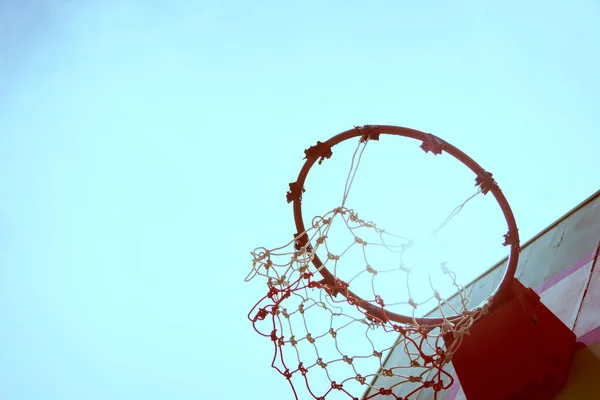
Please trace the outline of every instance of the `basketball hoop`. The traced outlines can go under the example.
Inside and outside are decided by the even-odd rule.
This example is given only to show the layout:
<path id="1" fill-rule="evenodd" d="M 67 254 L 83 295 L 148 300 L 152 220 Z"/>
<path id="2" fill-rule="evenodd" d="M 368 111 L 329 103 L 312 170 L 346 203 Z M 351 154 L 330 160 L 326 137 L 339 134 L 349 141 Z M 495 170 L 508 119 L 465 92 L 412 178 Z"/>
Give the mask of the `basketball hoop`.
<path id="1" fill-rule="evenodd" d="M 288 243 L 276 248 L 258 248 L 253 253 L 253 268 L 246 281 L 260 276 L 267 284 L 267 294 L 257 302 L 248 315 L 256 331 L 274 342 L 273 366 L 289 381 L 297 399 L 299 380 L 313 398 L 319 400 L 338 398 L 358 399 L 358 392 L 369 386 L 371 394 L 367 400 L 381 394 L 404 400 L 416 395 L 420 390 L 431 389 L 436 394 L 452 385 L 453 378 L 445 369 L 473 324 L 489 313 L 495 302 L 512 296 L 513 282 L 519 255 L 519 238 L 515 219 L 506 198 L 491 174 L 460 150 L 436 136 L 403 127 L 367 125 L 346 131 L 305 150 L 305 162 L 296 180 L 288 185 L 287 202 L 292 203 L 296 232 Z M 441 262 L 439 266 L 439 275 L 449 279 L 461 301 L 458 306 L 453 306 L 431 285 L 432 293 L 429 299 L 435 303 L 441 316 L 429 317 L 415 314 L 407 315 L 391 310 L 393 303 L 376 293 L 375 286 L 368 298 L 353 291 L 353 278 L 342 280 L 340 274 L 347 257 L 355 264 L 363 261 L 349 255 L 351 251 L 364 255 L 364 266 L 355 276 L 373 276 L 385 272 L 371 266 L 368 261 L 367 250 L 375 246 L 402 258 L 412 243 L 409 239 L 387 232 L 375 223 L 361 218 L 356 210 L 348 207 L 346 202 L 362 153 L 369 142 L 379 140 L 382 135 L 399 136 L 420 141 L 422 150 L 433 155 L 449 154 L 474 173 L 478 193 L 494 197 L 507 224 L 503 245 L 509 247 L 507 267 L 502 281 L 491 297 L 481 306 L 471 309 L 467 305 L 465 288 L 457 283 L 455 275 Z M 325 214 L 311 216 L 310 225 L 304 219 L 302 199 L 308 174 L 316 163 L 320 164 L 332 157 L 335 146 L 356 138 L 358 142 L 344 191 L 342 202 Z M 384 368 L 382 358 L 394 348 L 402 348 L 407 356 L 406 365 Z M 336 254 L 328 244 L 339 232 L 348 237 L 348 246 Z M 366 344 L 351 355 L 342 338 L 347 332 L 351 342 L 357 341 L 357 332 Z M 411 268 L 401 263 L 393 271 L 406 276 L 408 294 Z M 310 371 L 319 371 L 325 384 L 317 390 Z M 395 378 L 389 385 L 375 385 L 375 377 Z M 412 385 L 413 389 L 401 397 L 396 393 L 401 385 Z M 359 370 L 368 361 L 375 365 L 378 372 Z M 450 346 L 444 347 L 442 338 L 451 334 L 454 338 Z M 411 297 L 405 304 L 415 309 L 420 305 Z M 464 203 L 449 216 L 448 220 L 462 209 Z M 389 339 L 399 337 L 392 344 Z"/>

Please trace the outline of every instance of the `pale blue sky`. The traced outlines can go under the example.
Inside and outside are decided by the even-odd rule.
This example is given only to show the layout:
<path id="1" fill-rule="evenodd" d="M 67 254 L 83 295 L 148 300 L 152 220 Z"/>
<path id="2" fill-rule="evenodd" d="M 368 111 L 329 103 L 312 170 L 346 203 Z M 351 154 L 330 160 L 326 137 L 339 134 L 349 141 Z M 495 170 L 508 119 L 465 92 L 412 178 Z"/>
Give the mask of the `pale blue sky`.
<path id="1" fill-rule="evenodd" d="M 292 395 L 285 380 L 269 368 L 271 343 L 255 335 L 245 316 L 264 288 L 242 282 L 250 267 L 250 251 L 257 246 L 282 244 L 293 231 L 291 209 L 285 201 L 286 185 L 296 178 L 304 148 L 358 124 L 394 124 L 432 132 L 459 146 L 495 174 L 512 205 L 524 240 L 530 237 L 597 190 L 599 181 L 600 5 L 594 1 L 349 1 L 341 2 L 108 0 L 0 0 L 0 387 L 0 400 L 161 399 L 283 399 Z"/>

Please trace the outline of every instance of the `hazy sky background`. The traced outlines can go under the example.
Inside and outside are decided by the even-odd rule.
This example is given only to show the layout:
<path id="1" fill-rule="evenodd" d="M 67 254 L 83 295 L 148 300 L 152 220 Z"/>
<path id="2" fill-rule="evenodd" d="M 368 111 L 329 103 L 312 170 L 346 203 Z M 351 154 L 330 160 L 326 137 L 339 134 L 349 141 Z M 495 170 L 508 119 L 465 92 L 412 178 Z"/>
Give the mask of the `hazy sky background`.
<path id="1" fill-rule="evenodd" d="M 524 241 L 598 190 L 600 77 L 597 72 L 600 61 L 600 5 L 594 1 L 347 1 L 343 2 L 107 0 L 0 0 L 0 343 L 0 400 L 161 399 L 280 399 L 292 396 L 286 381 L 270 368 L 271 342 L 255 335 L 245 315 L 265 289 L 257 282 L 243 283 L 252 261 L 249 252 L 257 246 L 283 244 L 293 232 L 291 208 L 285 201 L 285 192 L 301 166 L 304 148 L 357 124 L 388 124 L 406 126 L 437 134 L 467 152 L 494 174 L 513 207 Z M 386 176 L 379 181 L 385 187 L 391 177 Z"/>

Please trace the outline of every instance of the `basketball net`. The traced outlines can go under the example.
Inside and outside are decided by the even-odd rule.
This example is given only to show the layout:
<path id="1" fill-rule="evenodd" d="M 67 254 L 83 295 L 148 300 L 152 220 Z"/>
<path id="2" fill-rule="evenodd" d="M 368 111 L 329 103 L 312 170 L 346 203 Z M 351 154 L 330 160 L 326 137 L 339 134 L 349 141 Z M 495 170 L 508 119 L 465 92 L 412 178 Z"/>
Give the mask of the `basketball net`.
<path id="1" fill-rule="evenodd" d="M 288 380 L 297 399 L 311 396 L 315 399 L 358 399 L 367 391 L 366 400 L 381 396 L 393 399 L 415 399 L 421 390 L 432 390 L 435 397 L 453 384 L 453 377 L 448 371 L 449 362 L 474 323 L 488 312 L 488 303 L 474 309 L 469 309 L 465 287 L 460 285 L 444 260 L 432 261 L 425 272 L 419 271 L 418 260 L 410 256 L 418 242 L 387 231 L 376 223 L 362 218 L 347 202 L 363 153 L 369 142 L 369 135 L 360 139 L 352 160 L 340 203 L 326 213 L 312 217 L 311 225 L 282 246 L 273 248 L 259 247 L 252 252 L 252 270 L 245 280 L 261 280 L 266 286 L 266 293 L 249 312 L 248 317 L 257 333 L 269 339 L 273 345 L 272 367 Z M 453 210 L 430 236 L 434 241 L 438 232 L 461 211 L 467 202 L 481 193 L 480 189 Z M 397 286 L 396 298 L 384 297 L 377 289 L 391 283 Z M 455 294 L 452 304 L 437 288 L 443 279 Z M 392 309 L 408 310 L 401 321 L 389 316 Z M 449 347 L 445 346 L 441 336 L 451 332 L 455 339 Z M 439 318 L 423 322 L 421 317 L 432 310 Z M 322 263 L 317 269 L 313 262 L 317 255 Z M 321 277 L 325 269 L 331 276 L 329 280 Z M 360 286 L 360 297 L 355 294 L 355 285 Z M 386 262 L 395 258 L 395 263 Z"/>

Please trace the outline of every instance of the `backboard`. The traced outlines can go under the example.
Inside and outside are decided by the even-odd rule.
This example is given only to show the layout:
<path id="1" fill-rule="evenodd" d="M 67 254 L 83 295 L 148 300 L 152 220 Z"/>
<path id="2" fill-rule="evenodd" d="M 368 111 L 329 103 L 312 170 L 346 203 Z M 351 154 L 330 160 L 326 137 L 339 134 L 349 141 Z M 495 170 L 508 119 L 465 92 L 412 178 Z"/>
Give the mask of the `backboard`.
<path id="1" fill-rule="evenodd" d="M 576 399 L 580 400 L 600 398 L 600 391 L 597 381 L 600 374 L 600 266 L 597 262 L 600 249 L 600 190 L 527 242 L 523 243 L 516 276 L 525 286 L 533 288 L 540 295 L 542 302 L 576 334 L 578 341 L 587 346 L 575 354 L 568 382 L 558 398 L 565 400 Z M 468 285 L 469 300 L 470 304 L 480 304 L 493 288 L 497 287 L 505 269 L 506 260 L 502 260 Z M 465 396 L 461 389 L 459 380 L 455 380 L 454 384 L 447 390 L 439 393 L 438 399 L 451 400 L 463 400 Z M 384 364 L 397 366 L 406 354 L 398 350 L 390 353 Z M 409 399 L 428 400 L 434 399 L 432 391 L 423 390 Z M 402 399 L 410 389 L 407 385 L 398 385 L 394 394 Z M 394 396 L 375 396 L 367 390 L 363 398 L 390 399 Z M 394 379 L 380 376 L 378 379 Z"/>

